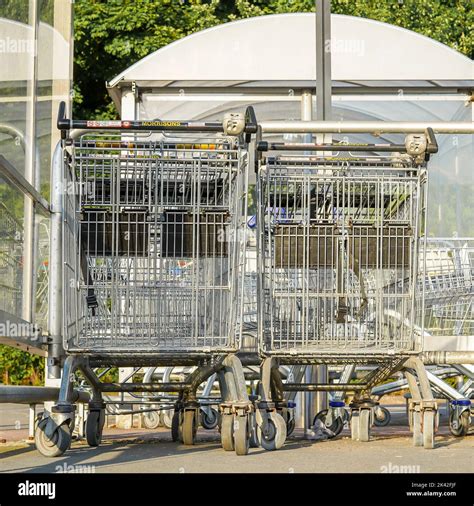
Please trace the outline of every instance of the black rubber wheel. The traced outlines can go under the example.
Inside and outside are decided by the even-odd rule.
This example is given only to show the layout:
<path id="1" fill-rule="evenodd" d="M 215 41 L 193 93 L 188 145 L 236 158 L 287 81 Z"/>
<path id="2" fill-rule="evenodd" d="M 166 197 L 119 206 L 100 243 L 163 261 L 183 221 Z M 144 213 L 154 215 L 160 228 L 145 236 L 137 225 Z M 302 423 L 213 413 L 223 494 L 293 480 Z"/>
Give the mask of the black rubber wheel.
<path id="1" fill-rule="evenodd" d="M 330 430 L 336 435 L 329 438 L 334 437 L 338 435 L 342 432 L 344 425 L 344 421 L 339 417 L 333 420 L 330 426 L 326 426 L 326 418 L 329 410 L 323 410 L 316 414 L 313 420 L 313 425 L 319 420 Z"/>
<path id="2" fill-rule="evenodd" d="M 89 412 L 89 414 L 86 420 L 85 428 L 86 436 L 86 440 L 89 446 L 94 447 L 99 446 L 101 441 L 104 423 L 105 423 L 105 410 L 94 410 Z"/>
<path id="3" fill-rule="evenodd" d="M 379 406 L 374 409 L 374 425 L 380 427 L 388 426 L 391 420 L 391 416 L 390 412 L 387 408 L 380 406 Z"/>
<path id="4" fill-rule="evenodd" d="M 201 423 L 202 427 L 208 430 L 211 430 L 217 427 L 219 419 L 218 413 L 216 409 L 211 408 L 210 411 L 212 413 L 208 414 L 206 411 L 201 411 L 200 418 Z"/>
<path id="5" fill-rule="evenodd" d="M 286 422 L 280 414 L 272 412 L 268 416 L 267 421 L 267 425 L 263 427 L 257 425 L 257 436 L 261 447 L 269 451 L 279 450 L 285 442 L 287 434 L 286 431 Z"/>
<path id="6" fill-rule="evenodd" d="M 454 429 L 454 425 L 456 413 L 453 409 L 450 414 L 449 419 L 449 428 L 451 433 L 456 437 L 463 437 L 467 435 L 469 430 L 470 422 L 470 414 L 468 409 L 462 412 L 460 417 L 458 421 L 458 427 Z"/>
<path id="7" fill-rule="evenodd" d="M 35 444 L 38 451 L 43 455 L 47 457 L 57 457 L 63 455 L 71 445 L 71 434 L 69 426 L 65 423 L 58 427 L 53 434 L 51 439 L 48 438 L 45 433 L 45 429 L 48 422 L 48 418 L 44 418 L 39 422 L 35 432 Z"/>
<path id="8" fill-rule="evenodd" d="M 278 412 L 282 416 L 286 423 L 287 433 L 287 437 L 291 435 L 294 431 L 296 422 L 294 417 L 291 416 L 291 412 L 288 408 L 284 408 Z"/>
<path id="9" fill-rule="evenodd" d="M 256 418 L 255 412 L 253 412 L 249 414 L 248 422 L 249 428 L 249 444 L 250 448 L 257 448 L 260 446 L 258 440 Z"/>
<path id="10" fill-rule="evenodd" d="M 171 426 L 171 431 L 172 441 L 177 443 L 180 439 L 180 411 L 175 411 L 173 414 Z"/>
<path id="11" fill-rule="evenodd" d="M 292 418 L 286 422 L 287 430 L 287 437 L 291 435 L 294 431 L 296 422 L 294 417 Z"/>

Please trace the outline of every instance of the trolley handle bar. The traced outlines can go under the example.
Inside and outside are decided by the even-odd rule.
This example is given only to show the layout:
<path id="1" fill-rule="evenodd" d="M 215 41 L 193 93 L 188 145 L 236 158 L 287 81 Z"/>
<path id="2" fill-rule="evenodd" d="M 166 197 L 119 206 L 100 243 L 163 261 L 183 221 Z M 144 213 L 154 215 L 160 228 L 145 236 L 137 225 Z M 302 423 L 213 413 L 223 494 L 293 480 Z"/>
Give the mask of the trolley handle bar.
<path id="1" fill-rule="evenodd" d="M 170 120 L 154 120 L 146 121 L 124 120 L 75 120 L 67 119 L 65 114 L 66 108 L 65 102 L 61 102 L 58 111 L 57 128 L 62 131 L 74 129 L 115 130 L 156 131 L 188 131 L 211 132 L 224 132 L 223 126 L 222 122 L 208 122 L 192 121 Z M 252 107 L 248 107 L 246 111 L 244 132 L 248 134 L 256 133 L 257 129 L 255 114 Z"/>
<path id="2" fill-rule="evenodd" d="M 259 141 L 256 149 L 261 152 L 274 151 L 323 151 L 360 152 L 375 151 L 380 152 L 392 152 L 407 153 L 407 147 L 403 144 L 324 144 L 302 143 L 286 143 Z M 439 149 L 433 134 L 434 143 L 428 138 L 427 153 L 436 153 Z"/>
<path id="3" fill-rule="evenodd" d="M 285 143 L 261 141 L 257 145 L 257 150 L 262 152 L 271 151 L 350 151 L 354 152 L 367 151 L 394 152 L 406 152 L 406 148 L 405 145 L 399 144 L 326 144 L 301 143 Z"/>

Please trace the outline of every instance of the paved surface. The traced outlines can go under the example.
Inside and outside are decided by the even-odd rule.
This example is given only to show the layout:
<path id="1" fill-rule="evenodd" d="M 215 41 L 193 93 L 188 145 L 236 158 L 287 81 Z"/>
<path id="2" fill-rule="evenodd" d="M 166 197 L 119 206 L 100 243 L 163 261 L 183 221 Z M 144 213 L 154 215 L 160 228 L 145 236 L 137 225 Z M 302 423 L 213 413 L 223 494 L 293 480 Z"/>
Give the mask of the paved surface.
<path id="1" fill-rule="evenodd" d="M 403 406 L 390 406 L 394 422 L 386 428 L 374 428 L 372 440 L 368 443 L 352 442 L 347 429 L 336 439 L 327 441 L 310 441 L 303 439 L 302 431 L 297 430 L 280 451 L 270 452 L 260 449 L 252 449 L 247 457 L 238 457 L 232 452 L 222 451 L 217 431 L 199 430 L 197 444 L 191 448 L 171 442 L 169 431 L 165 429 L 151 431 L 135 429 L 126 431 L 107 429 L 101 448 L 89 448 L 84 441 L 73 441 L 71 448 L 65 456 L 54 459 L 48 459 L 41 456 L 30 442 L 9 440 L 0 445 L 0 471 L 7 472 L 174 472 L 178 473 L 211 472 L 282 472 L 286 473 L 313 472 L 323 473 L 344 472 L 376 473 L 385 472 L 474 472 L 474 447 L 472 434 L 462 439 L 452 437 L 444 423 L 437 437 L 437 447 L 434 451 L 413 447 L 407 426 Z M 3 410 L 0 427 L 7 436 L 14 431 L 5 428 L 12 423 Z M 9 414 L 15 421 L 21 413 L 12 408 Z"/>

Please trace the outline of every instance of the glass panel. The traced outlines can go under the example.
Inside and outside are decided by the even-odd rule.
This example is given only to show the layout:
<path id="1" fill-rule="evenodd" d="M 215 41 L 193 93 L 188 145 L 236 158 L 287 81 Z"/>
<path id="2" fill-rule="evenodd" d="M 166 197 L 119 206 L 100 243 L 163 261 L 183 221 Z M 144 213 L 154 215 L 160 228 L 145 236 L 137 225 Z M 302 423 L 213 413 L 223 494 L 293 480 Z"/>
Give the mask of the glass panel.
<path id="1" fill-rule="evenodd" d="M 50 196 L 50 175 L 52 155 L 60 136 L 56 126 L 57 111 L 61 100 L 69 103 L 72 84 L 71 59 L 72 5 L 70 0 L 41 0 L 38 5 L 38 42 L 36 94 L 36 184 L 43 196 L 49 200 Z M 37 214 L 36 218 L 35 267 L 35 299 L 36 321 L 37 325 L 43 328 L 47 327 L 48 308 L 47 303 L 47 289 L 49 265 L 49 220 Z"/>
<path id="2" fill-rule="evenodd" d="M 22 316 L 22 296 L 23 264 L 22 260 L 23 252 L 23 228 L 24 198 L 20 192 L 19 192 L 0 177 L 0 309 L 6 312 L 14 315 L 20 317 Z"/>
<path id="3" fill-rule="evenodd" d="M 27 115 L 31 106 L 33 75 L 34 51 L 34 32 L 29 19 L 29 2 L 25 1 L 6 0 L 0 3 L 0 66 L 2 70 L 0 80 L 0 148 L 2 153 L 19 172 L 25 175 L 25 150 L 24 139 L 26 135 Z"/>
<path id="4" fill-rule="evenodd" d="M 474 190 L 474 169 L 472 160 L 474 159 L 474 143 L 472 135 L 437 135 L 439 153 L 433 156 L 430 165 L 428 211 L 428 235 L 433 237 L 444 236 L 474 236 L 474 201 L 472 197 Z M 378 120 L 383 121 L 471 121 L 471 106 L 466 95 L 442 95 L 433 97 L 400 95 L 387 97 L 379 96 L 355 97 L 333 97 L 333 120 L 344 121 Z M 374 142 L 374 137 L 367 135 L 347 135 L 346 138 L 355 142 Z M 381 141 L 403 142 L 404 135 L 381 135 Z"/>
<path id="5" fill-rule="evenodd" d="M 51 159 L 55 146 L 59 139 L 59 133 L 56 127 L 56 119 L 58 107 L 61 100 L 68 102 L 71 85 L 70 59 L 71 17 L 71 3 L 66 0 L 42 0 L 39 4 L 37 79 L 36 121 L 37 155 L 36 179 L 43 196 L 49 200 L 49 183 Z"/>

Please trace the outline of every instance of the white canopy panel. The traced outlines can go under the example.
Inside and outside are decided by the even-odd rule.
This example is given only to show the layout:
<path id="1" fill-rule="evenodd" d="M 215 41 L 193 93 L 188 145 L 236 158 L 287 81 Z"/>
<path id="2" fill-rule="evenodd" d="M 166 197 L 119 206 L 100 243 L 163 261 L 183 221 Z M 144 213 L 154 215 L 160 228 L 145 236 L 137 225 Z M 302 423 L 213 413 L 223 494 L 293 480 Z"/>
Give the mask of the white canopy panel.
<path id="1" fill-rule="evenodd" d="M 297 13 L 262 16 L 227 23 L 201 31 L 181 39 L 158 50 L 134 64 L 110 82 L 111 88 L 123 81 L 136 81 L 160 82 L 162 87 L 173 81 L 193 81 L 202 86 L 207 81 L 294 81 L 315 80 L 315 16 L 310 13 Z M 332 80 L 337 81 L 454 81 L 470 81 L 474 79 L 474 61 L 447 46 L 414 32 L 392 25 L 364 18 L 341 15 L 332 15 Z"/>
<path id="2" fill-rule="evenodd" d="M 9 82 L 18 82 L 31 80 L 33 73 L 33 56 L 36 50 L 37 57 L 38 75 L 38 81 L 50 81 L 54 79 L 63 79 L 68 80 L 70 72 L 68 61 L 69 61 L 70 45 L 58 31 L 46 23 L 40 22 L 36 42 L 33 27 L 22 23 L 0 17 L 0 52 L 1 86 L 9 86 Z"/>

